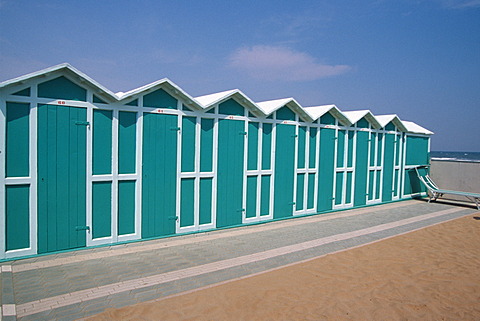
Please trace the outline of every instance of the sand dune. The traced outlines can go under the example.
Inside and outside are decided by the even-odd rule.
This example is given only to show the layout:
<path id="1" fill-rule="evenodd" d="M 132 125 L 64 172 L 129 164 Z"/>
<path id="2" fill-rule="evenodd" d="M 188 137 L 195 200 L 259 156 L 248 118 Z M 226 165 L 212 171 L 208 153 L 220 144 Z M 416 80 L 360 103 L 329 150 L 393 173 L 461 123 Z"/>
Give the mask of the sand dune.
<path id="1" fill-rule="evenodd" d="M 148 302 L 118 309 L 109 309 L 89 320 L 480 320 L 480 220 L 473 215 L 379 242 L 323 257 L 270 272 L 216 286 L 206 289 L 161 300 Z"/>

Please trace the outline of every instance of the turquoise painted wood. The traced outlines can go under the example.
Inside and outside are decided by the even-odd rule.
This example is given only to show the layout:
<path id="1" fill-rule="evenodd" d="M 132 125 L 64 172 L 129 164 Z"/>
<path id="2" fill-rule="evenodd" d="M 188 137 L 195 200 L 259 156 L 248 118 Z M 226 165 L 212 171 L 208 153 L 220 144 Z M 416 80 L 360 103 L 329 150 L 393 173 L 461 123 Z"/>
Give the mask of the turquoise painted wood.
<path id="1" fill-rule="evenodd" d="M 93 113 L 93 175 L 106 174 L 112 174 L 112 128 L 113 112 L 109 110 L 94 110 Z"/>
<path id="2" fill-rule="evenodd" d="M 6 107 L 6 138 L 5 136 L 6 150 L 5 158 L 6 164 L 6 177 L 29 177 L 29 136 L 30 109 L 29 104 L 23 103 L 19 103 L 7 102 Z"/>
<path id="3" fill-rule="evenodd" d="M 406 165 L 427 165 L 429 161 L 428 144 L 428 137 L 406 136 L 406 156 L 405 154 L 406 162 L 405 160 Z M 419 181 L 415 171 L 406 169 L 404 176 L 404 194 L 406 195 L 418 193 L 422 192 L 426 192 L 425 187 Z"/>
<path id="4" fill-rule="evenodd" d="M 276 119 L 279 120 L 288 120 L 295 121 L 296 119 L 296 114 L 289 108 L 285 106 L 276 111 Z"/>
<path id="5" fill-rule="evenodd" d="M 246 136 L 245 133 L 244 122 L 237 120 L 219 120 L 218 125 L 218 159 L 217 182 L 217 219 L 216 223 L 217 227 L 226 227 L 241 224 L 244 209 L 242 206 L 243 192 L 244 148 Z"/>
<path id="6" fill-rule="evenodd" d="M 377 134 L 373 132 L 371 133 L 370 142 L 370 151 L 369 162 L 369 166 L 375 166 L 376 154 L 376 148 Z"/>
<path id="7" fill-rule="evenodd" d="M 69 100 L 86 101 L 86 95 L 87 91 L 83 88 L 77 85 L 65 77 L 60 75 L 60 77 L 38 84 L 38 97 L 44 98 L 61 99 Z"/>
<path id="8" fill-rule="evenodd" d="M 86 245 L 86 144 L 86 109 L 62 106 L 40 105 L 38 109 L 38 205 L 38 253 L 43 253 L 81 247 Z"/>
<path id="9" fill-rule="evenodd" d="M 17 92 L 13 93 L 12 95 L 18 96 L 22 96 L 27 97 L 31 95 L 31 88 L 29 87 L 27 88 L 26 88 Z"/>
<path id="10" fill-rule="evenodd" d="M 382 201 L 391 201 L 393 194 L 394 158 L 395 146 L 394 141 L 395 143 L 395 134 L 385 134 L 385 143 L 383 165 L 383 176 L 382 197 Z"/>
<path id="11" fill-rule="evenodd" d="M 130 174 L 136 172 L 136 132 L 137 128 L 136 125 L 137 113 L 131 112 L 127 112 L 119 111 L 118 148 L 118 170 L 120 174 Z"/>
<path id="12" fill-rule="evenodd" d="M 369 179 L 368 192 L 367 199 L 370 201 L 374 199 L 375 195 L 374 195 L 375 177 L 375 170 L 370 170 L 369 173 Z"/>
<path id="13" fill-rule="evenodd" d="M 272 159 L 271 154 L 272 156 L 272 132 L 273 128 L 272 124 L 266 123 L 264 123 L 262 129 L 262 161 L 261 159 L 262 165 L 262 170 L 268 170 L 272 168 L 271 165 Z"/>
<path id="14" fill-rule="evenodd" d="M 366 204 L 367 196 L 367 187 L 368 165 L 368 154 L 369 136 L 368 132 L 364 131 L 356 131 L 356 147 L 355 170 L 354 197 L 354 206 L 361 206 Z"/>
<path id="15" fill-rule="evenodd" d="M 396 149 L 395 156 L 395 166 L 399 166 L 400 165 L 400 161 L 401 157 L 400 153 L 401 139 L 400 135 L 396 135 L 395 138 L 395 151 Z"/>
<path id="16" fill-rule="evenodd" d="M 406 165 L 427 165 L 429 160 L 428 145 L 428 137 L 407 136 L 406 141 Z"/>
<path id="17" fill-rule="evenodd" d="M 12 185 L 10 186 L 6 186 L 5 191 L 5 233 L 6 251 L 28 248 L 30 247 L 30 208 L 29 204 L 30 194 L 30 185 Z"/>
<path id="18" fill-rule="evenodd" d="M 309 173 L 308 176 L 307 203 L 307 209 L 314 209 L 314 204 L 315 198 L 314 200 L 315 190 L 315 175 L 317 174 Z"/>
<path id="19" fill-rule="evenodd" d="M 277 124 L 276 127 L 276 141 L 275 164 L 275 169 L 274 173 L 275 177 L 274 184 L 274 218 L 285 218 L 293 215 L 294 205 L 293 199 L 294 195 L 294 183 L 295 143 L 296 137 L 295 126 L 291 125 Z"/>
<path id="20" fill-rule="evenodd" d="M 308 167 L 312 169 L 316 167 L 317 147 L 317 133 L 318 129 L 314 127 L 310 127 L 309 136 L 309 165 Z"/>
<path id="21" fill-rule="evenodd" d="M 270 194 L 271 186 L 271 176 L 269 175 L 262 175 L 261 178 L 261 191 L 260 198 L 261 196 L 260 205 L 260 216 L 266 216 L 270 214 L 270 208 L 271 192 Z"/>
<path id="22" fill-rule="evenodd" d="M 112 194 L 112 182 L 92 182 L 92 223 L 91 230 L 93 239 L 107 237 L 111 237 L 112 221 L 111 215 L 112 210 L 111 206 Z"/>
<path id="23" fill-rule="evenodd" d="M 158 90 L 148 94 L 143 97 L 143 104 L 145 107 L 160 108 L 173 109 L 177 109 L 177 99 L 172 96 L 162 89 L 158 89 Z"/>
<path id="24" fill-rule="evenodd" d="M 306 127 L 304 126 L 299 126 L 298 128 L 297 151 L 297 168 L 300 169 L 306 168 L 306 160 L 305 156 L 306 148 Z"/>
<path id="25" fill-rule="evenodd" d="M 339 167 L 344 167 L 345 165 L 345 141 L 346 131 L 344 130 L 338 130 L 337 137 L 337 159 L 336 166 Z"/>
<path id="26" fill-rule="evenodd" d="M 353 176 L 353 172 L 351 171 L 347 172 L 346 173 L 346 178 L 345 199 L 345 203 L 347 204 L 351 204 L 352 202 L 352 192 Z"/>
<path id="27" fill-rule="evenodd" d="M 246 218 L 249 218 L 256 217 L 257 212 L 256 208 L 257 196 L 257 176 L 248 176 L 247 179 L 247 185 L 246 206 Z"/>
<path id="28" fill-rule="evenodd" d="M 100 104 L 107 104 L 107 102 L 95 95 L 93 95 L 93 103 Z"/>
<path id="29" fill-rule="evenodd" d="M 417 175 L 414 169 L 407 169 L 405 170 L 404 179 L 404 194 L 407 195 L 425 192 L 425 191 L 422 185 L 418 179 Z"/>
<path id="30" fill-rule="evenodd" d="M 194 209 L 195 185 L 195 178 L 183 178 L 181 180 L 180 211 L 180 227 L 186 227 L 194 225 L 194 213 L 195 207 Z"/>
<path id="31" fill-rule="evenodd" d="M 212 223 L 212 214 L 213 208 L 212 204 L 213 180 L 212 178 L 200 178 L 200 197 L 199 220 L 200 225 Z"/>
<path id="32" fill-rule="evenodd" d="M 135 233 L 136 228 L 135 217 L 135 207 L 136 203 L 135 199 L 136 183 L 135 181 L 119 181 L 118 184 L 118 235 L 126 235 Z"/>
<path id="33" fill-rule="evenodd" d="M 297 174 L 297 184 L 296 201 L 295 203 L 297 211 L 305 209 L 304 208 L 304 197 L 305 179 L 305 175 L 306 174 L 302 173 L 301 174 Z"/>
<path id="34" fill-rule="evenodd" d="M 244 116 L 245 114 L 245 108 L 233 99 L 228 99 L 228 100 L 220 104 L 219 105 L 219 114 L 231 115 Z"/>
<path id="35" fill-rule="evenodd" d="M 247 165 L 247 169 L 250 170 L 256 170 L 258 167 L 258 147 L 259 127 L 259 123 L 255 122 L 249 122 L 248 125 L 248 142 Z"/>
<path id="36" fill-rule="evenodd" d="M 125 104 L 125 105 L 130 106 L 138 106 L 138 99 L 135 99 L 131 101 Z"/>
<path id="37" fill-rule="evenodd" d="M 394 172 L 394 179 L 393 196 L 395 197 L 399 196 L 398 189 L 399 191 L 398 184 L 400 177 L 399 178 L 400 171 L 399 169 L 395 169 Z"/>
<path id="38" fill-rule="evenodd" d="M 381 170 L 377 170 L 375 173 L 376 179 L 375 196 L 375 199 L 381 199 L 381 197 L 380 193 L 382 184 L 381 181 L 381 174 L 382 174 Z"/>
<path id="39" fill-rule="evenodd" d="M 349 130 L 347 136 L 347 142 L 348 146 L 347 153 L 347 167 L 352 167 L 353 165 L 354 146 L 354 142 L 355 132 L 351 130 Z"/>
<path id="40" fill-rule="evenodd" d="M 200 147 L 200 172 L 213 172 L 213 141 L 214 119 L 201 119 L 201 131 L 200 140 L 201 138 Z"/>
<path id="41" fill-rule="evenodd" d="M 332 209 L 333 202 L 333 183 L 334 179 L 335 153 L 335 130 L 327 128 L 320 128 L 320 141 L 318 183 L 318 199 L 317 208 L 318 212 L 324 212 Z"/>
<path id="42" fill-rule="evenodd" d="M 196 117 L 182 117 L 182 130 L 181 134 L 182 140 L 182 149 L 181 172 L 195 172 L 195 139 Z"/>
<path id="43" fill-rule="evenodd" d="M 176 213 L 176 193 L 177 135 L 179 135 L 177 126 L 177 116 L 164 114 L 145 113 L 143 117 L 143 139 L 144 145 L 142 159 L 142 238 L 170 235 L 175 233 Z"/>
<path id="44" fill-rule="evenodd" d="M 343 197 L 344 174 L 346 172 L 336 172 L 335 189 L 335 205 L 339 205 L 343 203 L 344 202 Z"/>
<path id="45" fill-rule="evenodd" d="M 384 134 L 380 133 L 378 133 L 377 138 L 378 142 L 377 147 L 377 166 L 381 166 L 383 157 L 384 147 L 383 149 L 384 139 Z"/>

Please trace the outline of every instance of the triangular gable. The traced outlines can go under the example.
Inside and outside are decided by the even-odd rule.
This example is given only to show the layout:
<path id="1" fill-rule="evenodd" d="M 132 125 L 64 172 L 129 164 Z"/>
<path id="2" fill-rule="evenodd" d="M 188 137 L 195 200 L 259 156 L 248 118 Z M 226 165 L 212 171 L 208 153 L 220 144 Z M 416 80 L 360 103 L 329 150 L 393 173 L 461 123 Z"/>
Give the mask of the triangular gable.
<path id="1" fill-rule="evenodd" d="M 280 99 L 258 102 L 257 104 L 265 115 L 269 116 L 274 112 L 282 108 L 283 107 L 287 107 L 293 111 L 294 113 L 299 115 L 299 117 L 306 121 L 311 121 L 313 120 L 310 116 L 305 110 L 295 99 L 291 98 L 284 98 Z"/>
<path id="2" fill-rule="evenodd" d="M 200 110 L 203 108 L 201 104 L 183 90 L 178 86 L 167 78 L 162 79 L 143 86 L 137 88 L 124 93 L 120 92 L 116 94 L 119 100 L 124 102 L 130 100 L 134 97 L 141 95 L 147 95 L 155 92 L 161 89 L 173 97 L 177 99 L 177 98 L 190 109 L 196 110 Z"/>
<path id="3" fill-rule="evenodd" d="M 13 95 L 28 95 L 29 82 L 39 80 L 43 83 L 53 80 L 62 76 L 81 87 L 90 89 L 96 98 L 96 102 L 123 102 L 130 105 L 134 105 L 138 95 L 147 95 L 157 90 L 162 89 L 170 95 L 181 101 L 184 106 L 191 110 L 203 110 L 208 109 L 229 99 L 233 99 L 238 103 L 246 108 L 256 116 L 267 116 L 283 107 L 287 107 L 306 121 L 314 121 L 328 112 L 346 126 L 350 126 L 357 122 L 364 117 L 376 129 L 384 128 L 388 123 L 393 122 L 401 131 L 429 135 L 434 133 L 412 122 L 402 121 L 395 115 L 384 115 L 376 117 L 368 110 L 346 112 L 342 112 L 334 105 L 303 107 L 292 98 L 279 99 L 255 103 L 247 96 L 237 89 L 222 92 L 193 98 L 179 87 L 168 79 L 163 79 L 124 93 L 114 93 L 74 67 L 67 63 L 64 63 L 8 80 L 0 83 L 0 89 L 11 89 Z"/>
<path id="4" fill-rule="evenodd" d="M 117 96 L 111 91 L 88 76 L 67 63 L 63 63 L 45 69 L 8 80 L 0 83 L 0 88 L 7 88 L 11 86 L 17 86 L 36 79 L 47 76 L 53 76 L 52 79 L 61 76 L 66 76 L 76 81 L 80 85 L 89 87 L 99 96 L 108 101 L 112 102 L 117 100 Z"/>
<path id="5" fill-rule="evenodd" d="M 312 119 L 314 121 L 326 114 L 329 113 L 335 118 L 343 125 L 346 126 L 350 126 L 352 125 L 349 120 L 335 105 L 332 104 L 330 105 L 312 106 L 308 107 L 304 107 L 304 109 L 309 115 Z"/>
<path id="6" fill-rule="evenodd" d="M 372 113 L 368 110 L 361 110 L 357 111 L 347 111 L 342 113 L 348 118 L 352 125 L 356 123 L 363 118 L 364 118 L 376 129 L 380 129 L 381 127 L 380 123 L 378 121 Z"/>
<path id="7" fill-rule="evenodd" d="M 229 91 L 225 91 L 196 97 L 195 98 L 205 109 L 210 107 L 227 99 L 237 91 L 235 90 L 227 90 Z"/>
<path id="8" fill-rule="evenodd" d="M 230 99 L 234 99 L 238 103 L 243 106 L 257 116 L 264 116 L 263 112 L 256 103 L 251 100 L 251 99 L 238 89 L 233 89 L 235 90 L 230 90 L 212 94 L 200 96 L 195 98 L 203 107 L 206 110 L 211 108 L 215 105 L 225 102 Z"/>
<path id="9" fill-rule="evenodd" d="M 385 128 L 389 123 L 393 123 L 398 129 L 399 130 L 403 132 L 407 131 L 406 127 L 405 126 L 398 116 L 394 114 L 390 114 L 392 115 L 377 115 L 375 116 L 377 120 L 380 124 L 381 128 Z"/>

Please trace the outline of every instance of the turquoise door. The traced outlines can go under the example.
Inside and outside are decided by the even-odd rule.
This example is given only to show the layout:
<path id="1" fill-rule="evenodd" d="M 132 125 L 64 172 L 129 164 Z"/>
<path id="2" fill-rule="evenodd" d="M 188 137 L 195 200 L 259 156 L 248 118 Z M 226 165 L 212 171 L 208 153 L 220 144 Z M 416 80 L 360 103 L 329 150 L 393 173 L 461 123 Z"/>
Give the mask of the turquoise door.
<path id="1" fill-rule="evenodd" d="M 328 211 L 332 209 L 333 193 L 334 170 L 335 166 L 335 129 L 323 128 L 320 131 L 320 150 L 319 163 L 318 196 L 318 212 Z"/>
<path id="2" fill-rule="evenodd" d="M 81 247 L 86 246 L 86 132 L 88 123 L 86 121 L 86 109 L 62 106 L 40 105 L 38 109 L 38 240 L 38 253 L 42 253 Z"/>
<path id="3" fill-rule="evenodd" d="M 282 218 L 292 216 L 294 208 L 293 198 L 294 188 L 294 178 L 295 172 L 294 168 L 295 154 L 295 125 L 278 124 L 276 127 L 276 140 L 274 190 L 274 218 Z"/>
<path id="4" fill-rule="evenodd" d="M 142 191 L 142 238 L 170 235 L 175 233 L 176 219 L 176 210 L 177 144 L 178 128 L 176 115 L 156 114 L 145 113 L 143 117 Z"/>
<path id="5" fill-rule="evenodd" d="M 217 181 L 217 203 L 216 226 L 221 227 L 232 226 L 242 224 L 242 218 L 244 210 L 242 206 L 243 202 L 244 153 L 245 135 L 244 121 L 236 120 L 220 120 L 218 123 L 218 158 Z"/>
<path id="6" fill-rule="evenodd" d="M 367 196 L 367 186 L 368 164 L 368 145 L 369 133 L 365 131 L 357 131 L 357 137 L 355 171 L 354 202 L 354 206 L 360 206 L 366 204 Z"/>
<path id="7" fill-rule="evenodd" d="M 393 180 L 394 162 L 395 134 L 385 134 L 385 148 L 384 152 L 383 175 L 382 198 L 382 201 L 391 201 L 393 193 Z"/>

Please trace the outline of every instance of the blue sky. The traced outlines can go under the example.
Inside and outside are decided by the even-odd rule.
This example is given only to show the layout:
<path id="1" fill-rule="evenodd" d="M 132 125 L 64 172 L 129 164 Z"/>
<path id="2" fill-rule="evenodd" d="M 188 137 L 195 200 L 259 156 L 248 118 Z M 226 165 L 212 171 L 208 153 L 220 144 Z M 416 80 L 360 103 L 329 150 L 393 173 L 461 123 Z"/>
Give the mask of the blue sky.
<path id="1" fill-rule="evenodd" d="M 237 88 L 256 101 L 293 97 L 304 106 L 335 104 L 343 111 L 369 109 L 376 115 L 396 113 L 402 120 L 411 120 L 435 132 L 432 141 L 432 150 L 462 151 L 480 151 L 480 0 L 456 0 L 296 1 L 119 1 L 48 1 L 0 0 L 0 81 L 67 61 L 113 91 L 127 91 L 159 79 L 167 77 L 193 96 L 197 96 Z"/>

